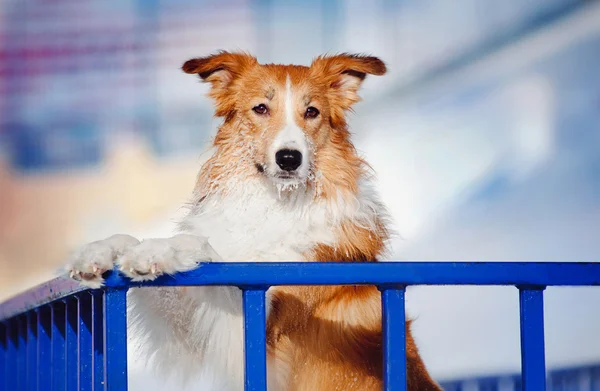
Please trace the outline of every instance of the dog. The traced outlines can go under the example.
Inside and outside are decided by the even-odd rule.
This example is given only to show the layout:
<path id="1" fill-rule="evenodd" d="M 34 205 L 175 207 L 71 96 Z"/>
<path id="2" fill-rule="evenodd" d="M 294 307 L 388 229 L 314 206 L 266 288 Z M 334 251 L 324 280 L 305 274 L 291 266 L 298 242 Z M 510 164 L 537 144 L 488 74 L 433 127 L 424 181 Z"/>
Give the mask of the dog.
<path id="1" fill-rule="evenodd" d="M 201 262 L 234 262 L 311 261 L 374 262 L 385 253 L 389 235 L 387 213 L 372 187 L 374 175 L 352 145 L 346 114 L 359 99 L 358 90 L 367 75 L 385 75 L 387 66 L 378 58 L 364 55 L 346 54 L 319 56 L 308 66 L 261 64 L 249 53 L 224 51 L 205 57 L 191 59 L 183 64 L 182 70 L 210 84 L 209 96 L 215 101 L 215 115 L 223 119 L 213 142 L 213 153 L 200 170 L 188 212 L 179 225 L 180 233 L 170 238 L 140 240 L 124 234 L 88 244 L 75 253 L 67 269 L 71 277 L 94 289 L 103 285 L 103 273 L 115 267 L 134 281 L 153 280 L 156 276 L 192 270 Z M 312 391 L 333 390 L 356 391 L 382 390 L 381 295 L 374 286 L 296 286 L 270 288 L 267 293 L 268 390 Z M 136 288 L 129 292 L 130 332 L 143 353 L 163 373 L 175 374 L 184 380 L 204 376 L 205 390 L 243 390 L 243 325 L 241 291 L 236 287 Z M 441 390 L 428 372 L 418 352 L 407 321 L 407 373 L 409 390 Z"/>

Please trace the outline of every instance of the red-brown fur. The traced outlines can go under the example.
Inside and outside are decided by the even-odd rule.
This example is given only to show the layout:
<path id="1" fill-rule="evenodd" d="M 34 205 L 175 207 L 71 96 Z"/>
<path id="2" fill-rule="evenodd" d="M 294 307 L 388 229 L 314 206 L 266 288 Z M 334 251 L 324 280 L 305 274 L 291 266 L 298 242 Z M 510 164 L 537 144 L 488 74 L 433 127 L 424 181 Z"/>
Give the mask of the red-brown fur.
<path id="1" fill-rule="evenodd" d="M 359 98 L 357 92 L 366 74 L 383 75 L 386 71 L 385 63 L 374 57 L 343 54 L 316 58 L 310 67 L 287 65 L 261 65 L 250 54 L 221 52 L 212 56 L 189 60 L 183 66 L 184 72 L 199 74 L 201 79 L 212 84 L 210 95 L 216 102 L 215 116 L 225 118 L 214 141 L 217 152 L 205 165 L 199 176 L 196 190 L 198 201 L 215 189 L 227 191 L 223 178 L 234 175 L 241 178 L 261 175 L 254 166 L 266 160 L 263 139 L 272 139 L 284 120 L 280 108 L 281 100 L 270 100 L 284 91 L 288 77 L 298 94 L 308 103 L 319 108 L 321 114 L 319 120 L 308 121 L 298 115 L 297 121 L 316 148 L 315 167 L 322 172 L 315 198 L 328 199 L 340 194 L 350 198 L 359 193 L 359 179 L 369 175 L 369 167 L 358 155 L 350 139 L 345 114 Z M 278 287 L 272 291 L 272 308 L 267 327 L 269 362 L 289 369 L 286 389 L 291 391 L 352 390 L 382 390 L 381 299 L 377 288 L 368 286 L 336 286 L 332 287 Z M 304 256 L 308 261 L 322 261 L 372 262 L 384 253 L 388 234 L 385 220 L 378 216 L 373 226 L 365 227 L 352 221 L 342 221 L 336 228 L 338 242 L 335 247 L 320 244 Z M 408 386 L 410 390 L 441 390 L 427 372 L 411 334 L 409 321 L 407 331 Z M 253 162 L 239 162 L 238 150 L 240 138 L 257 147 L 252 156 Z M 266 100 L 273 104 L 274 110 L 268 117 L 258 117 L 251 112 L 252 107 Z M 242 134 L 241 127 L 248 130 Z"/>

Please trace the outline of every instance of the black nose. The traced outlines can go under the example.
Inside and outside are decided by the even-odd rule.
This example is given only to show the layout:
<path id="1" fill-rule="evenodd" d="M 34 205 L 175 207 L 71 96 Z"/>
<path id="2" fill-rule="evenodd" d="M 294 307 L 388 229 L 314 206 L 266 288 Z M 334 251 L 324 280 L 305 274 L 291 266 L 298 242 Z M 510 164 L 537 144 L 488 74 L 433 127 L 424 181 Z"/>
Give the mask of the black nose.
<path id="1" fill-rule="evenodd" d="M 302 161 L 302 153 L 296 150 L 284 149 L 278 151 L 275 156 L 277 165 L 283 170 L 290 172 L 295 170 L 301 165 Z"/>

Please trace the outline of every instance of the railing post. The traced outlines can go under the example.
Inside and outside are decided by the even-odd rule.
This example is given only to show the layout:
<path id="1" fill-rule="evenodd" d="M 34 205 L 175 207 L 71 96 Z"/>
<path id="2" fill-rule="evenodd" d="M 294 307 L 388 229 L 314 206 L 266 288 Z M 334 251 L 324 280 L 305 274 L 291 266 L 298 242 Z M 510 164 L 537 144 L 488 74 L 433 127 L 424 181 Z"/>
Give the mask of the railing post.
<path id="1" fill-rule="evenodd" d="M 27 348 L 28 344 L 27 337 L 27 314 L 22 314 L 17 317 L 18 331 L 18 352 L 17 373 L 15 374 L 18 378 L 18 390 L 22 390 L 26 388 L 27 374 Z"/>
<path id="2" fill-rule="evenodd" d="M 104 390 L 105 362 L 104 347 L 104 291 L 101 290 L 92 292 L 92 344 L 93 348 L 92 359 L 92 375 L 93 391 Z"/>
<path id="3" fill-rule="evenodd" d="M 52 346 L 51 341 L 52 318 L 50 304 L 42 306 L 38 309 L 37 320 L 38 321 L 37 328 L 38 333 L 37 344 L 37 384 L 39 390 L 46 390 L 51 389 L 51 366 L 52 362 L 51 351 Z"/>
<path id="4" fill-rule="evenodd" d="M 243 289 L 244 326 L 245 354 L 245 391 L 266 391 L 267 387 L 266 378 L 267 374 L 266 363 L 266 327 L 265 288 L 261 288 Z"/>
<path id="5" fill-rule="evenodd" d="M 51 304 L 51 316 L 52 320 L 51 339 L 51 367 L 52 389 L 60 390 L 64 390 L 66 386 L 66 350 L 65 345 L 66 305 L 63 301 L 59 301 Z"/>
<path id="6" fill-rule="evenodd" d="M 65 337 L 66 341 L 66 391 L 78 391 L 78 375 L 79 371 L 78 364 L 78 359 L 79 355 L 78 348 L 78 300 L 73 297 L 67 299 L 66 304 L 66 333 Z"/>
<path id="7" fill-rule="evenodd" d="M 6 322 L 7 330 L 7 345 L 6 368 L 6 384 L 5 386 L 7 391 L 11 391 L 17 389 L 17 362 L 18 342 L 18 338 L 17 334 L 18 332 L 16 319 L 12 318 Z"/>
<path id="8" fill-rule="evenodd" d="M 37 319 L 38 315 L 36 311 L 32 310 L 27 315 L 28 328 L 27 343 L 27 380 L 26 391 L 38 391 L 38 379 L 37 375 L 38 369 L 38 353 L 37 349 L 38 331 L 38 323 Z"/>
<path id="9" fill-rule="evenodd" d="M 115 289 L 110 288 L 105 291 L 104 310 L 104 349 L 105 357 L 104 380 L 104 390 L 109 391 L 126 391 L 128 386 L 127 381 L 127 305 L 126 298 L 127 290 L 119 288 Z"/>
<path id="10" fill-rule="evenodd" d="M 379 287 L 382 294 L 382 332 L 383 354 L 383 370 L 384 390 L 389 391 L 405 391 L 407 388 L 406 365 L 406 329 L 405 306 L 405 287 L 399 286 L 383 286 Z"/>
<path id="11" fill-rule="evenodd" d="M 79 321 L 78 328 L 78 365 L 79 369 L 78 386 L 78 391 L 91 391 L 93 388 L 92 380 L 93 364 L 92 321 L 92 296 L 88 291 L 78 297 L 78 317 Z"/>
<path id="12" fill-rule="evenodd" d="M 4 322 L 0 322 L 0 391 L 7 391 L 6 384 L 6 378 L 7 380 L 6 374 L 7 352 L 7 328 Z"/>
<path id="13" fill-rule="evenodd" d="M 519 288 L 520 308 L 521 357 L 522 363 L 522 383 L 523 391 L 541 391 L 545 390 L 546 377 L 545 368 L 544 327 L 543 298 L 543 288 Z"/>

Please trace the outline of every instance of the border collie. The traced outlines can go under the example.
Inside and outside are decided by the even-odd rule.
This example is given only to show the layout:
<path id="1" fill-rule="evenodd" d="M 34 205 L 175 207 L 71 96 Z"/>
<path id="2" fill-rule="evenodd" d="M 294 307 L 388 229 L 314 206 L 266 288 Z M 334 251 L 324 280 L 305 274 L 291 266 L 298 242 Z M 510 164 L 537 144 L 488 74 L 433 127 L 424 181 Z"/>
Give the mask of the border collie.
<path id="1" fill-rule="evenodd" d="M 353 147 L 345 115 L 359 99 L 358 90 L 367 75 L 384 75 L 387 66 L 377 57 L 348 54 L 319 56 L 308 66 L 261 64 L 251 54 L 224 52 L 187 61 L 182 68 L 187 74 L 196 74 L 211 86 L 209 95 L 215 102 L 215 116 L 224 118 L 213 141 L 214 152 L 200 170 L 189 211 L 179 226 L 180 233 L 170 238 L 138 240 L 128 235 L 118 235 L 83 246 L 74 256 L 67 269 L 71 277 L 94 289 L 103 285 L 103 273 L 115 266 L 134 281 L 151 280 L 162 274 L 171 274 L 195 268 L 199 262 L 341 261 L 350 262 L 374 262 L 384 253 L 388 237 L 386 211 L 373 190 L 370 168 Z M 270 288 L 267 293 L 268 390 L 315 391 L 324 390 L 363 391 L 382 390 L 381 300 L 376 286 L 287 286 Z M 154 364 L 157 372 L 187 380 L 191 390 L 200 375 L 204 390 L 243 390 L 243 321 L 240 289 L 232 287 L 186 287 L 130 290 L 130 332 L 145 357 Z M 428 374 L 407 325 L 408 390 L 441 390 Z"/>

